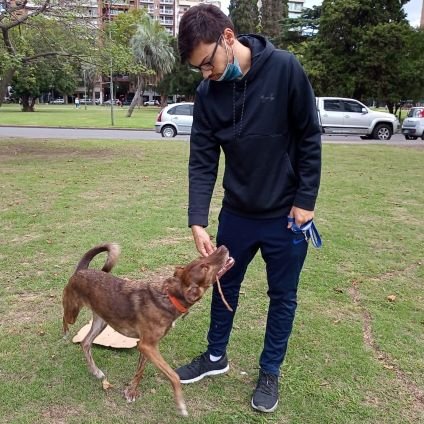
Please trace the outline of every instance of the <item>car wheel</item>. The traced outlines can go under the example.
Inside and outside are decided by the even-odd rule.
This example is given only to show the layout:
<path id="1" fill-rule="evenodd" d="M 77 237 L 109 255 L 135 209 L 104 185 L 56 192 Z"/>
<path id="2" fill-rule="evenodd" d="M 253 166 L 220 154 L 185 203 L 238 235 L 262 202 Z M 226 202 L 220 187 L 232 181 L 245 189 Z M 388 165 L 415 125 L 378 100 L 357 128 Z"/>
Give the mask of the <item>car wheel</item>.
<path id="1" fill-rule="evenodd" d="M 405 135 L 405 139 L 408 140 L 416 140 L 418 137 L 415 136 Z"/>
<path id="2" fill-rule="evenodd" d="M 422 140 L 424 140 L 424 130 L 421 137 Z"/>
<path id="3" fill-rule="evenodd" d="M 176 132 L 175 128 L 169 125 L 165 125 L 161 130 L 162 137 L 171 138 L 176 136 Z"/>
<path id="4" fill-rule="evenodd" d="M 376 139 L 384 141 L 386 140 L 390 140 L 390 139 L 392 135 L 392 130 L 390 126 L 386 124 L 379 124 L 378 126 L 377 124 L 373 132 L 373 138 Z"/>

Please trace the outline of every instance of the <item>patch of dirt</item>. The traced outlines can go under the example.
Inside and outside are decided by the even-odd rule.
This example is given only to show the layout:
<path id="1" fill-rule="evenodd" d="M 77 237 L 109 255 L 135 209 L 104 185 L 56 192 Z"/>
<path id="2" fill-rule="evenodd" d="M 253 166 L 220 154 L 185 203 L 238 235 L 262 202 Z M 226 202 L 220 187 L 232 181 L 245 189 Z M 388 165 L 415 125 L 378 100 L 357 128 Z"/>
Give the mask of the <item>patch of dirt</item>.
<path id="1" fill-rule="evenodd" d="M 41 417 L 46 423 L 57 424 L 63 424 L 67 423 L 70 417 L 83 416 L 83 412 L 84 412 L 82 408 L 72 407 L 68 407 L 63 405 L 57 406 L 59 405 L 53 405 L 45 408 L 40 412 Z"/>
<path id="2" fill-rule="evenodd" d="M 7 301 L 8 306 L 4 309 L 2 323 L 1 325 L 13 332 L 15 331 L 20 332 L 20 328 L 16 328 L 27 325 L 32 326 L 35 324 L 43 323 L 48 309 L 54 308 L 61 304 L 61 299 L 59 295 L 44 293 L 20 293 L 10 296 Z"/>
<path id="3" fill-rule="evenodd" d="M 376 342 L 373 336 L 372 321 L 372 317 L 370 313 L 361 303 L 361 299 L 358 280 L 354 280 L 349 290 L 350 297 L 355 305 L 360 308 L 363 322 L 363 339 L 366 346 L 373 352 L 374 356 L 382 365 L 385 369 L 393 371 L 402 390 L 409 394 L 411 401 L 411 409 L 410 413 L 413 415 L 420 415 L 424 414 L 424 391 L 408 378 L 407 374 L 403 371 L 399 367 L 388 354 L 381 349 Z M 380 280 L 392 276 L 397 273 L 387 273 L 377 279 Z"/>
<path id="4" fill-rule="evenodd" d="M 182 242 L 193 241 L 193 239 L 191 235 L 186 235 L 188 236 L 182 236 L 168 237 L 155 240 L 153 240 L 149 242 L 149 246 L 153 247 L 164 246 L 174 245 L 178 244 Z"/>
<path id="5" fill-rule="evenodd" d="M 34 143 L 13 143 L 6 145 L 0 145 L 0 161 L 6 161 L 24 156 L 30 156 L 31 158 L 46 159 L 68 158 L 68 161 L 78 157 L 91 158 L 107 158 L 112 157 L 118 154 L 118 152 L 112 149 L 98 149 L 80 149 L 70 146 L 59 146 L 48 143 L 40 142 Z"/>

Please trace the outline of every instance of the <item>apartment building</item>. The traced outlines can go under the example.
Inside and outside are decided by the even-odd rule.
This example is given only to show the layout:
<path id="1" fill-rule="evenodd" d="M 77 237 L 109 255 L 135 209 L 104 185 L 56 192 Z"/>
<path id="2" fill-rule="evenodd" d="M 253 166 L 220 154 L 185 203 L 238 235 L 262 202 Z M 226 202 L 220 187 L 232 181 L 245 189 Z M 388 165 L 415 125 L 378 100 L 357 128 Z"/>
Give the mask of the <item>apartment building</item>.
<path id="1" fill-rule="evenodd" d="M 300 17 L 304 7 L 304 0 L 289 0 L 288 3 L 288 17 L 291 18 L 296 18 Z"/>

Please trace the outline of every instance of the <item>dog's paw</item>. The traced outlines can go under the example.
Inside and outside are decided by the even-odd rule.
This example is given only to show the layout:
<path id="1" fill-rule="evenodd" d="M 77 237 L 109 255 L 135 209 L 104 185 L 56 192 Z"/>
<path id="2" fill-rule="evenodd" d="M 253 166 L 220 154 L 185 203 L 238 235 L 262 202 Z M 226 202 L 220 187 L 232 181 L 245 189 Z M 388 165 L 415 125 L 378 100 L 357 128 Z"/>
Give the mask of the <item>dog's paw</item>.
<path id="1" fill-rule="evenodd" d="M 133 389 L 129 387 L 126 387 L 124 391 L 124 396 L 128 403 L 134 402 L 140 394 L 138 390 L 137 389 Z"/>

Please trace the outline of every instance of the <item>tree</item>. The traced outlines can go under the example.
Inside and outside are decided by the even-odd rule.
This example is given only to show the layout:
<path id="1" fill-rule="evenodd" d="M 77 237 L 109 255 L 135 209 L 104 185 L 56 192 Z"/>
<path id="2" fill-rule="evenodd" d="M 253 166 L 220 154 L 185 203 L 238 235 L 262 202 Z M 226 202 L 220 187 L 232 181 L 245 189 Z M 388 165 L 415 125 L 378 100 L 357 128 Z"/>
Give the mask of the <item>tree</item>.
<path id="1" fill-rule="evenodd" d="M 296 54 L 299 49 L 302 49 L 302 44 L 311 41 L 318 34 L 321 11 L 321 6 L 314 6 L 311 8 L 305 8 L 298 18 L 291 18 L 287 17 L 281 20 L 280 25 L 280 33 L 278 37 L 275 41 L 275 45 L 280 48 L 292 51 Z"/>
<path id="2" fill-rule="evenodd" d="M 402 6 L 409 0 L 323 0 L 319 33 L 307 48 L 303 62 L 317 94 L 352 97 L 365 101 L 369 99 L 378 99 L 386 101 L 389 108 L 405 94 L 411 78 L 416 81 L 422 81 L 422 72 L 417 65 L 422 62 L 422 54 L 413 45 L 413 41 L 419 38 L 407 21 Z"/>
<path id="3" fill-rule="evenodd" d="M 268 37 L 272 41 L 278 38 L 280 34 L 280 21 L 283 19 L 288 17 L 288 9 L 287 0 L 262 0 L 261 15 L 261 23 L 262 33 Z"/>
<path id="4" fill-rule="evenodd" d="M 138 26 L 135 34 L 131 39 L 130 43 L 136 63 L 140 64 L 151 71 L 151 75 L 157 83 L 168 73 L 172 70 L 175 60 L 174 52 L 170 42 L 170 37 L 159 23 L 146 15 Z M 127 117 L 130 117 L 135 107 L 140 102 L 140 95 L 144 89 L 146 73 L 138 73 L 137 89 L 135 95 L 128 110 Z"/>
<path id="5" fill-rule="evenodd" d="M 258 31 L 259 19 L 259 12 L 257 4 L 257 0 L 230 0 L 229 9 L 229 15 L 234 25 L 237 34 L 241 34 L 254 33 Z"/>
<path id="6" fill-rule="evenodd" d="M 22 107 L 22 112 L 33 112 L 36 99 L 44 92 L 48 92 L 52 86 L 58 91 L 65 94 L 70 94 L 74 92 L 76 84 L 77 68 L 72 63 L 60 61 L 57 57 L 51 58 L 44 57 L 36 62 L 26 64 L 19 69 L 15 74 L 12 80 L 12 86 L 13 94 L 21 99 Z"/>
<path id="7" fill-rule="evenodd" d="M 28 80 L 40 74 L 33 67 L 45 58 L 62 57 L 62 61 L 81 60 L 93 57 L 92 49 L 95 45 L 94 41 L 97 36 L 89 27 L 80 25 L 84 21 L 77 1 L 57 2 L 52 3 L 51 0 L 42 0 L 31 3 L 31 7 L 28 7 L 27 1 L 4 1 L 4 8 L 0 10 L 0 105 L 1 105 L 14 76 L 18 72 L 23 79 L 25 70 L 29 71 Z"/>
<path id="8" fill-rule="evenodd" d="M 167 99 L 168 95 L 173 94 L 184 96 L 186 100 L 194 100 L 196 89 L 202 78 L 201 73 L 191 71 L 186 63 L 183 64 L 177 60 L 176 61 L 171 72 L 164 76 L 164 77 L 160 82 L 157 87 L 158 90 L 161 94 L 162 99 Z M 175 57 L 178 57 L 177 40 L 172 37 L 171 43 Z"/>

